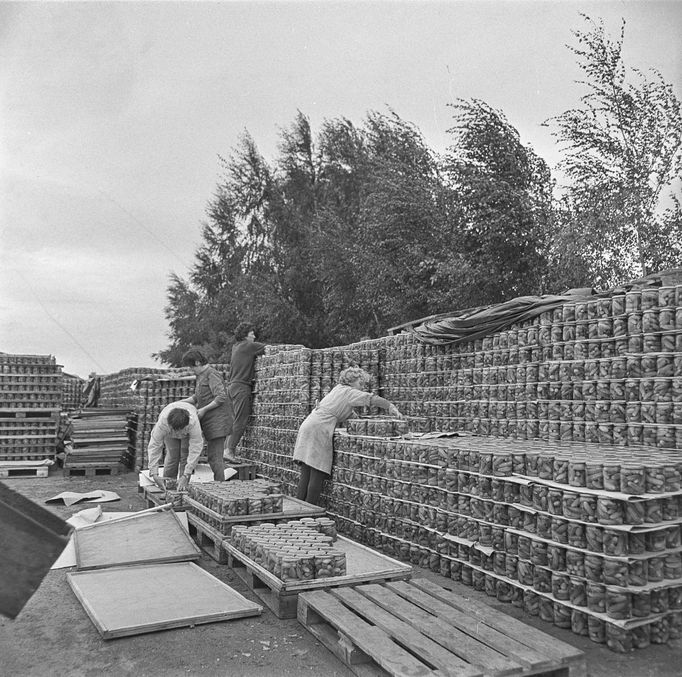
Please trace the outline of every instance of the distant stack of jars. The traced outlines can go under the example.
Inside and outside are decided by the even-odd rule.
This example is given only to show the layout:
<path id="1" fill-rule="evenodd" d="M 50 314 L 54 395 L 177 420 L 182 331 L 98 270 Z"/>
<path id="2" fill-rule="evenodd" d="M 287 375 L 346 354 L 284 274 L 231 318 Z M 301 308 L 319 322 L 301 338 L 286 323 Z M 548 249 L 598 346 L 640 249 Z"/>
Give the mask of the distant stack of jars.
<path id="1" fill-rule="evenodd" d="M 30 461 L 54 458 L 62 397 L 62 368 L 51 355 L 9 354 L 0 352 L 0 461 Z"/>

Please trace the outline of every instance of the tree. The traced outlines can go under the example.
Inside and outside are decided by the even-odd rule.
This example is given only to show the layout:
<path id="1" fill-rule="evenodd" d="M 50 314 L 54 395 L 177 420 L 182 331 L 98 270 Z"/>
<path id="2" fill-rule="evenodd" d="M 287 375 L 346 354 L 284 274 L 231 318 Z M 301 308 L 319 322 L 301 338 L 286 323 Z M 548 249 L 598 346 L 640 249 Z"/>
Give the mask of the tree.
<path id="1" fill-rule="evenodd" d="M 440 266 L 439 275 L 449 275 L 463 305 L 476 306 L 503 301 L 520 295 L 538 293 L 546 272 L 546 239 L 551 219 L 551 175 L 546 163 L 520 141 L 518 132 L 501 113 L 480 100 L 459 100 L 453 104 L 455 125 L 448 131 L 454 140 L 444 159 L 443 170 L 451 193 L 449 211 L 455 216 L 462 235 L 458 239 L 459 249 L 453 252 L 448 267 Z"/>
<path id="2" fill-rule="evenodd" d="M 556 127 L 554 134 L 563 145 L 564 158 L 560 166 L 570 181 L 564 199 L 565 210 L 570 216 L 565 223 L 584 243 L 583 254 L 594 278 L 607 287 L 629 278 L 648 274 L 673 243 L 660 217 L 667 190 L 677 187 L 682 176 L 682 109 L 673 89 L 654 68 L 645 72 L 626 68 L 622 60 L 625 20 L 621 25 L 619 38 L 613 42 L 607 35 L 602 21 L 596 22 L 582 14 L 589 26 L 587 30 L 572 31 L 579 44 L 568 48 L 578 57 L 578 64 L 586 78 L 579 82 L 587 88 L 587 93 L 581 97 L 582 106 L 568 111 L 546 122 Z"/>

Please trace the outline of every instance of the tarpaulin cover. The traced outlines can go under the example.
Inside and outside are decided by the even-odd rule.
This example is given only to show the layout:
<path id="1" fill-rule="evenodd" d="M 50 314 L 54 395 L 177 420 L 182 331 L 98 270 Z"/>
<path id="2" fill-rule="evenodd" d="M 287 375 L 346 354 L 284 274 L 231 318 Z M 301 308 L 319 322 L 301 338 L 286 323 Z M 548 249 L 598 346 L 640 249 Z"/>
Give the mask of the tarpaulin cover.
<path id="1" fill-rule="evenodd" d="M 503 303 L 471 311 L 465 311 L 462 315 L 428 321 L 410 329 L 421 342 L 436 345 L 441 345 L 472 341 L 499 331 L 512 324 L 532 318 L 544 312 L 581 299 L 595 298 L 588 290 L 580 289 L 561 295 L 522 296 Z"/>

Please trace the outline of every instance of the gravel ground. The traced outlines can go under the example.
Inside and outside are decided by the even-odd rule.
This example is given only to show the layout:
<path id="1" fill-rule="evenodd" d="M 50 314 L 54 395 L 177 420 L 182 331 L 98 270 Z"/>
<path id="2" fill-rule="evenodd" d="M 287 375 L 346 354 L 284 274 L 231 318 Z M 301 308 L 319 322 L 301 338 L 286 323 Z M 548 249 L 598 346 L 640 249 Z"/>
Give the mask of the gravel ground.
<path id="1" fill-rule="evenodd" d="M 51 570 L 39 588 L 15 620 L 0 617 L 0 674 L 16 677 L 93 677 L 102 675 L 148 677 L 190 675 L 236 675 L 240 677 L 293 676 L 345 677 L 353 674 L 329 651 L 312 637 L 295 619 L 281 621 L 266 606 L 261 616 L 170 630 L 104 641 L 65 581 L 68 569 Z M 678 640 L 625 655 L 615 654 L 605 647 L 529 616 L 509 604 L 500 603 L 484 594 L 428 571 L 416 568 L 414 575 L 426 577 L 468 598 L 477 599 L 542 631 L 583 650 L 587 656 L 588 674 L 592 677 L 678 677 L 681 673 L 682 641 Z M 122 500 L 102 505 L 105 511 L 136 511 L 147 507 L 137 488 L 137 475 L 132 472 L 116 476 L 64 478 L 60 469 L 53 469 L 48 478 L 11 478 L 7 485 L 43 506 L 46 499 L 63 491 L 85 492 L 97 489 L 116 491 Z M 197 564 L 254 602 L 260 601 L 229 568 L 204 555 Z M 51 504 L 48 508 L 65 519 L 84 508 L 82 504 L 69 507 Z"/>

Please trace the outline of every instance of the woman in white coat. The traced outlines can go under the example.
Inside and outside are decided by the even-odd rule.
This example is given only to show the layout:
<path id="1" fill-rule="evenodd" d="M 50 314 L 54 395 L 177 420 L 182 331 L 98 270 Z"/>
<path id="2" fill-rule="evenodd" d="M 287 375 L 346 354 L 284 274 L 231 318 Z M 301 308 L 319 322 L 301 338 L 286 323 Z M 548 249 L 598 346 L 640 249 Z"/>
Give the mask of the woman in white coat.
<path id="1" fill-rule="evenodd" d="M 331 472 L 333 452 L 333 434 L 336 426 L 351 417 L 354 407 L 371 406 L 386 409 L 390 415 L 398 418 L 402 417 L 397 408 L 387 400 L 364 390 L 371 377 L 368 373 L 358 367 L 350 367 L 341 372 L 338 383 L 319 403 L 303 422 L 298 432 L 293 458 L 300 466 L 301 472 L 297 494 L 297 498 L 313 504 L 318 504 L 323 482 Z"/>

